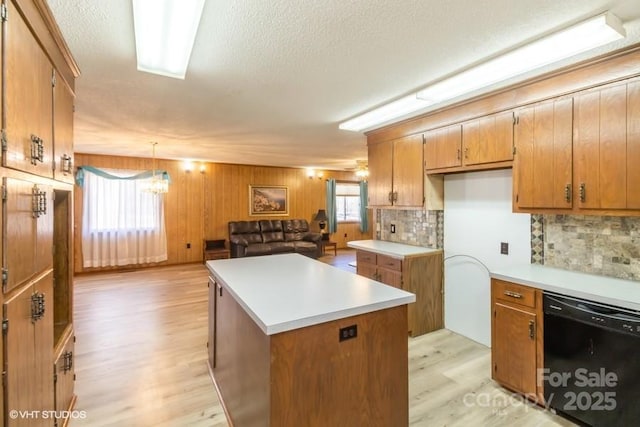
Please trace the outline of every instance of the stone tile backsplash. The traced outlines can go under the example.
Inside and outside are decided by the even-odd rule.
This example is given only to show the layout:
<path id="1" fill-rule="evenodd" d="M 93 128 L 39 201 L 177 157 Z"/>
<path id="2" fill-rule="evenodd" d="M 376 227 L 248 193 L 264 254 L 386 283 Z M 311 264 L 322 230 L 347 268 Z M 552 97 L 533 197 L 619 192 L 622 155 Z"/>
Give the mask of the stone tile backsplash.
<path id="1" fill-rule="evenodd" d="M 407 210 L 379 209 L 376 213 L 376 221 L 380 226 L 380 233 L 376 232 L 376 237 L 381 240 L 433 248 L 443 248 L 444 216 L 444 211 Z M 395 233 L 391 233 L 391 224 L 395 225 Z"/>
<path id="2" fill-rule="evenodd" d="M 640 218 L 634 217 L 584 216 L 566 215 L 544 215 L 543 235 L 544 251 L 544 264 L 547 266 L 631 280 L 640 280 Z M 532 256 L 533 252 L 533 232 L 532 234 Z"/>

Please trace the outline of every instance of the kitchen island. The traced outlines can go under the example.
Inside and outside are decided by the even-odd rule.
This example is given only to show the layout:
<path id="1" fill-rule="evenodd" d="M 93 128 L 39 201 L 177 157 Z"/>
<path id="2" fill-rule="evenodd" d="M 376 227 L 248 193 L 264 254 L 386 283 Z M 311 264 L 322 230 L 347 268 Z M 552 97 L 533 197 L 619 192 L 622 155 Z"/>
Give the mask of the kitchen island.
<path id="1" fill-rule="evenodd" d="M 337 426 L 352 425 L 383 426 L 408 425 L 408 372 L 407 305 L 416 299 L 412 294 L 336 268 L 297 254 L 283 254 L 270 256 L 208 261 L 209 279 L 209 368 L 228 419 L 233 426 Z"/>

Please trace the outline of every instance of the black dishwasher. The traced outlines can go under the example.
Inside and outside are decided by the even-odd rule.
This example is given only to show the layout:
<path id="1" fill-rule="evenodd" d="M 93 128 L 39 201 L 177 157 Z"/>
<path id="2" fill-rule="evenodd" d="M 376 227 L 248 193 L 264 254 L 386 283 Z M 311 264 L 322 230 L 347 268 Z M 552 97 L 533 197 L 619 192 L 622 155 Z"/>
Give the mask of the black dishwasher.
<path id="1" fill-rule="evenodd" d="M 543 381 L 545 402 L 550 407 L 579 423 L 594 426 L 623 426 L 640 425 L 640 312 L 585 300 L 544 292 L 544 370 L 538 374 L 538 380 Z"/>

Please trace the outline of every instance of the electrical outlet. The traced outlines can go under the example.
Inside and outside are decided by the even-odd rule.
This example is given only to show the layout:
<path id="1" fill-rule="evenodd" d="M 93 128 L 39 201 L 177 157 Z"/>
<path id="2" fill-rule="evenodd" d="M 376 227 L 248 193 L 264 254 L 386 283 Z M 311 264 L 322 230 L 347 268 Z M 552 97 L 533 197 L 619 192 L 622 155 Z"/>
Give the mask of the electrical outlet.
<path id="1" fill-rule="evenodd" d="M 346 340 L 354 338 L 358 337 L 357 336 L 357 325 L 355 324 L 340 329 L 339 332 L 339 340 L 340 342 Z"/>
<path id="2" fill-rule="evenodd" d="M 392 234 L 396 232 L 396 229 L 395 224 L 391 224 L 390 229 L 390 231 Z"/>
<path id="3" fill-rule="evenodd" d="M 500 247 L 500 253 L 506 255 L 508 255 L 509 251 L 509 244 L 506 242 L 501 242 Z"/>
<path id="4" fill-rule="evenodd" d="M 347 238 L 347 233 L 344 233 L 344 238 Z"/>
<path id="5" fill-rule="evenodd" d="M 189 249 L 191 248 L 191 243 L 186 243 L 186 248 Z"/>

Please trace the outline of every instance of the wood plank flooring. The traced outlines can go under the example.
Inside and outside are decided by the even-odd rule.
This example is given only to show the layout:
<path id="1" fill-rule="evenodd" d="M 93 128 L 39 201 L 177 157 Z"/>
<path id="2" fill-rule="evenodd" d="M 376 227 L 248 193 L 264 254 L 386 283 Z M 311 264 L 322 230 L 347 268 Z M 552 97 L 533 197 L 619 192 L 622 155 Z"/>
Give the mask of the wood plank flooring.
<path id="1" fill-rule="evenodd" d="M 223 427 L 228 425 L 207 371 L 207 270 L 201 263 L 120 273 L 102 273 L 75 277 L 75 328 L 77 340 L 75 351 L 77 411 L 85 411 L 86 418 L 72 420 L 71 427 L 88 426 L 165 427 Z M 490 349 L 446 330 L 442 330 L 409 340 L 410 400 L 410 426 L 568 426 L 573 424 L 546 411 L 533 407 L 499 387 L 489 379 L 490 367 Z M 339 251 L 338 257 L 324 256 L 320 260 L 350 271 L 355 270 L 347 264 L 355 258 L 353 251 Z"/>

